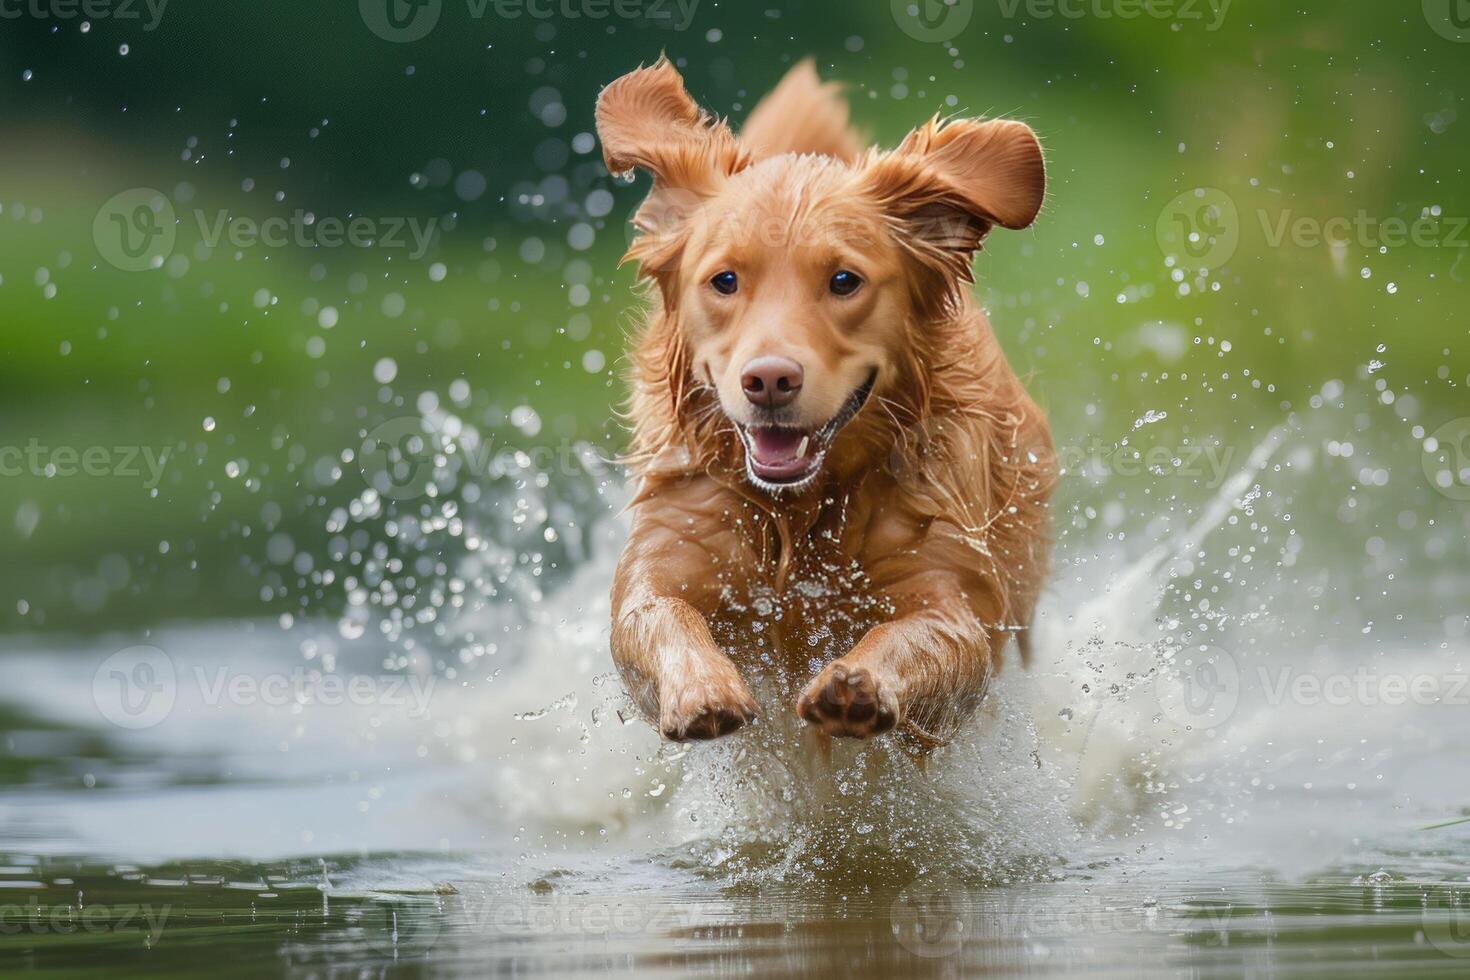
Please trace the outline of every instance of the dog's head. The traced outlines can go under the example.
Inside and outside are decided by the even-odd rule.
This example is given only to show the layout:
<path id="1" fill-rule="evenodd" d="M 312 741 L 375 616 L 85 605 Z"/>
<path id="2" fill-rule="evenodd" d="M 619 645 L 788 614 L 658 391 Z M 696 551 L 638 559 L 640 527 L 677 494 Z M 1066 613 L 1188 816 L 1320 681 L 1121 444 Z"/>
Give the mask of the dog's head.
<path id="1" fill-rule="evenodd" d="M 740 433 L 749 481 L 770 493 L 811 485 L 840 436 L 870 400 L 920 382 L 914 375 L 915 332 L 956 310 L 970 277 L 971 257 L 994 225 L 1017 229 L 1031 224 L 1043 202 L 1044 170 L 1040 146 L 1028 126 L 1014 121 L 931 120 L 911 133 L 895 151 L 850 158 L 784 153 L 763 158 L 692 102 L 673 66 L 664 60 L 614 81 L 598 99 L 597 126 L 610 172 L 646 169 L 655 180 L 633 221 L 640 234 L 628 254 L 662 292 L 672 370 L 686 374 L 689 389 L 712 388 L 719 410 Z M 784 145 L 801 146 L 801 133 L 787 133 Z"/>

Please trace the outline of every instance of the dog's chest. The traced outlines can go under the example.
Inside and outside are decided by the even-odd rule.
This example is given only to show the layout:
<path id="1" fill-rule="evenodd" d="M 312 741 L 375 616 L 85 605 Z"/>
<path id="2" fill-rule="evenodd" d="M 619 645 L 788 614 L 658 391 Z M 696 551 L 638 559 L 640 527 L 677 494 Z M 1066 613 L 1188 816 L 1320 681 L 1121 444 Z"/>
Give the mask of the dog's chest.
<path id="1" fill-rule="evenodd" d="M 737 663 L 759 671 L 777 668 L 778 672 L 803 677 L 832 659 L 846 654 L 868 630 L 891 615 L 885 599 L 874 591 L 861 562 L 835 534 L 819 532 L 806 537 L 793 552 L 783 583 L 766 576 L 723 584 L 720 607 L 711 624 L 717 639 Z"/>

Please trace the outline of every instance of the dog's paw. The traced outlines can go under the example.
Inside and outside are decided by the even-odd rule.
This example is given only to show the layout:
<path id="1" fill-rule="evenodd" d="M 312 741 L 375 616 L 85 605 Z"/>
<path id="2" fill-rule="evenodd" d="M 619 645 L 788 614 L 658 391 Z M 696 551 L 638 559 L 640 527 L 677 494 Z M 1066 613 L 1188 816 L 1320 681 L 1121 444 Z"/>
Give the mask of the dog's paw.
<path id="1" fill-rule="evenodd" d="M 899 720 L 898 704 L 893 692 L 884 685 L 867 669 L 849 665 L 838 659 L 827 666 L 811 683 L 798 701 L 797 709 L 800 717 L 832 736 L 860 738 L 874 737 L 893 729 Z"/>
<path id="2" fill-rule="evenodd" d="M 675 689 L 660 699 L 660 732 L 664 738 L 673 741 L 708 740 L 729 734 L 754 721 L 756 717 L 756 704 L 744 682 L 732 666 L 721 665 L 722 669 L 672 685 Z"/>

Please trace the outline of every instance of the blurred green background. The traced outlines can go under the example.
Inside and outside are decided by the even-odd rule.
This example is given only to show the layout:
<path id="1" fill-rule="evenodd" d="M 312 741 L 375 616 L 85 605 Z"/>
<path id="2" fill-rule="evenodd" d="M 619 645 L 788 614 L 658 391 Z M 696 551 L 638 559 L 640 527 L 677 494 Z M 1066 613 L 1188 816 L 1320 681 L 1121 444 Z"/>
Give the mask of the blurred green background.
<path id="1" fill-rule="evenodd" d="M 1343 494 L 1355 494 L 1370 450 L 1392 474 L 1390 516 L 1411 505 L 1451 529 L 1452 547 L 1417 559 L 1465 569 L 1465 504 L 1433 492 L 1417 471 L 1422 433 L 1470 412 L 1467 343 L 1470 189 L 1461 105 L 1470 84 L 1470 32 L 1458 28 L 1451 1 L 1421 3 L 1166 3 L 1176 16 L 1117 16 L 1129 3 L 964 2 L 773 3 L 757 9 L 706 0 L 607 7 L 557 0 L 550 17 L 452 0 L 392 8 L 406 27 L 396 36 L 381 1 L 250 4 L 171 0 L 157 18 L 141 3 L 88 20 L 63 3 L 11 0 L 0 23 L 0 445 L 70 468 L 56 449 L 104 447 L 115 471 L 130 447 L 168 455 L 157 487 L 141 473 L 0 475 L 0 628 L 90 630 L 176 618 L 277 613 L 335 600 L 266 546 L 279 533 L 308 553 L 327 540 L 323 516 L 364 489 L 353 454 L 375 424 L 413 412 L 423 391 L 450 400 L 512 445 L 587 438 L 611 455 L 620 446 L 621 351 L 633 304 L 631 269 L 615 267 L 627 240 L 625 218 L 646 187 L 608 178 L 590 132 L 599 87 L 666 50 L 701 103 L 738 121 L 794 61 L 808 54 L 847 88 L 857 122 L 885 145 L 934 112 L 1019 116 L 1039 130 L 1050 157 L 1049 203 L 1034 230 L 996 234 L 976 263 L 980 289 L 1007 352 L 1051 413 L 1061 445 L 1117 444 L 1146 411 L 1168 413 L 1148 431 L 1163 443 L 1211 442 L 1247 451 L 1264 429 L 1306 409 L 1330 380 L 1371 393 L 1360 413 L 1326 455 L 1342 465 Z M 383 241 L 371 246 L 207 242 L 219 215 L 259 221 L 300 211 L 325 219 L 367 218 L 380 232 L 410 220 L 437 229 L 424 251 Z M 176 217 L 174 244 L 154 269 L 123 271 L 106 241 L 116 194 L 153 188 Z M 1392 244 L 1370 230 L 1337 247 L 1278 237 L 1282 222 L 1359 216 L 1433 221 L 1419 242 Z M 1200 186 L 1236 212 L 1194 211 L 1197 224 L 1223 234 L 1208 271 L 1165 255 L 1177 197 Z M 1086 495 L 1074 481 L 1061 490 L 1061 524 L 1088 520 L 1069 510 Z M 1322 500 L 1327 523 L 1352 523 L 1340 500 Z M 509 421 L 519 405 L 535 410 L 539 431 Z"/>

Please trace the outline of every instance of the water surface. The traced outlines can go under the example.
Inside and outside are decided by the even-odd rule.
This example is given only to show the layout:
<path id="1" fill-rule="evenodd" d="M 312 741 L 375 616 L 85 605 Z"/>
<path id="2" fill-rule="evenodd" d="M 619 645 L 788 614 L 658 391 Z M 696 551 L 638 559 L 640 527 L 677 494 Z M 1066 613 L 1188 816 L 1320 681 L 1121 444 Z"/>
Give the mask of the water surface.
<path id="1" fill-rule="evenodd" d="M 584 479 L 537 480 L 525 460 L 507 459 L 503 495 L 435 504 L 410 524 L 368 490 L 350 512 L 325 514 L 329 529 L 379 542 L 338 585 L 349 594 L 341 616 L 174 627 L 141 634 L 7 642 L 0 953 L 11 966 L 61 974 L 103 961 L 142 973 L 424 974 L 631 972 L 1147 974 L 1166 975 L 1463 973 L 1469 953 L 1465 827 L 1425 828 L 1463 814 L 1470 768 L 1463 751 L 1465 625 L 1431 592 L 1405 592 L 1393 629 L 1345 598 L 1373 569 L 1325 570 L 1291 538 L 1313 531 L 1289 503 L 1314 489 L 1306 419 L 1265 432 L 1220 485 L 1149 520 L 1149 540 L 1085 533 L 1086 495 L 1062 530 L 1055 581 L 1037 624 L 1031 668 L 1006 668 L 969 733 L 919 766 L 889 741 L 824 747 L 778 709 L 735 738 L 693 747 L 661 745 L 633 715 L 606 657 L 606 588 L 621 531 L 619 486 L 591 459 Z M 426 577 L 446 597 L 433 616 L 404 618 L 402 578 L 416 567 L 394 554 L 434 551 Z M 1393 697 L 1393 678 L 1429 680 L 1423 697 Z M 432 508 L 452 508 L 459 525 L 433 520 Z M 556 512 L 571 535 L 543 535 Z"/>

